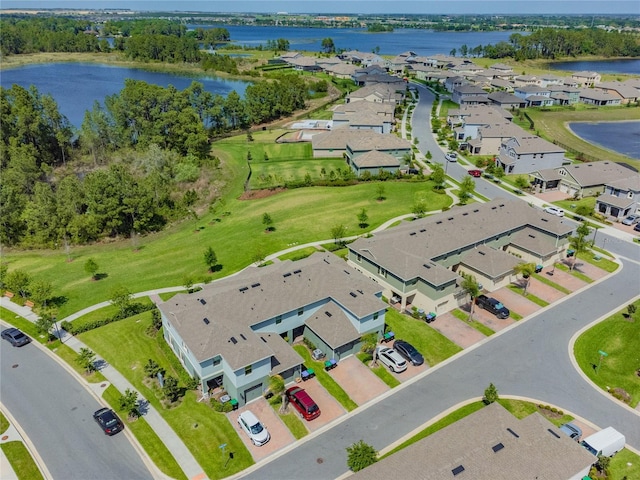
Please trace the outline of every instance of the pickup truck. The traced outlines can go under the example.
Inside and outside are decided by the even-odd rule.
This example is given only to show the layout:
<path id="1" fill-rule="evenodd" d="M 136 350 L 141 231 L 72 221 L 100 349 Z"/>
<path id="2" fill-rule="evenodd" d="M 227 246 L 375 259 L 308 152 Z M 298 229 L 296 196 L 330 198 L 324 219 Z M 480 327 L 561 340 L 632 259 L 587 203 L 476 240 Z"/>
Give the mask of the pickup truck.
<path id="1" fill-rule="evenodd" d="M 491 297 L 484 295 L 479 295 L 476 299 L 476 304 L 481 308 L 486 310 L 490 312 L 500 319 L 504 319 L 509 318 L 510 312 L 502 303 L 495 299 Z"/>

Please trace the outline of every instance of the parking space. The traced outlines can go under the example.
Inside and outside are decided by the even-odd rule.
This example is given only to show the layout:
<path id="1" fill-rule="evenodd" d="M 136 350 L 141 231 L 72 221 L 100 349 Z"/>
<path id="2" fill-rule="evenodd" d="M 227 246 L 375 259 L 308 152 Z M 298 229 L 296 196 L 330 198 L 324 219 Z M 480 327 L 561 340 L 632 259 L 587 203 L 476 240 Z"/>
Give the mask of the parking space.
<path id="1" fill-rule="evenodd" d="M 430 367 L 426 362 L 422 364 L 424 365 L 416 366 L 409 364 L 407 370 L 398 374 L 391 372 L 392 375 L 396 377 L 399 381 L 404 382 L 416 376 L 424 371 Z"/>
<path id="2" fill-rule="evenodd" d="M 587 284 L 587 283 L 569 273 L 562 270 L 556 269 L 552 267 L 545 267 L 542 273 L 548 277 L 552 281 L 557 284 L 566 288 L 572 292 L 581 288 Z"/>
<path id="3" fill-rule="evenodd" d="M 318 382 L 317 378 L 313 378 L 298 385 L 306 391 L 319 407 L 321 411 L 321 415 L 315 419 L 310 421 L 302 420 L 306 427 L 312 432 L 327 424 L 346 413 L 346 411 L 333 396 L 331 396 L 323 386 Z M 293 406 L 289 405 L 289 410 L 297 412 Z"/>
<path id="4" fill-rule="evenodd" d="M 496 332 L 497 332 L 516 322 L 512 318 L 500 319 L 491 313 L 487 311 L 476 306 L 474 310 L 474 320 L 479 322 Z"/>
<path id="5" fill-rule="evenodd" d="M 549 303 L 552 303 L 558 301 L 566 295 L 564 293 L 553 287 L 542 282 L 535 278 L 531 278 L 527 290 L 527 292 Z M 525 286 L 524 280 L 520 280 L 520 285 Z"/>
<path id="6" fill-rule="evenodd" d="M 585 275 L 595 281 L 608 275 L 608 272 L 590 263 L 582 261 L 578 259 L 574 268 L 577 271 Z"/>
<path id="7" fill-rule="evenodd" d="M 507 288 L 503 288 L 489 294 L 494 298 L 495 298 L 505 305 L 508 309 L 524 317 L 526 317 L 538 311 L 541 307 L 527 299 L 523 296 Z"/>
<path id="8" fill-rule="evenodd" d="M 263 397 L 242 407 L 236 411 L 232 411 L 226 415 L 256 462 L 268 456 L 295 441 L 295 439 L 289 430 L 281 420 L 275 411 Z M 254 413 L 267 429 L 271 436 L 271 440 L 263 446 L 258 447 L 253 444 L 245 432 L 240 429 L 237 421 L 239 414 L 249 409 L 252 413 Z"/>
<path id="9" fill-rule="evenodd" d="M 463 348 L 467 348 L 476 343 L 486 338 L 482 333 L 457 318 L 450 313 L 446 313 L 438 315 L 437 319 L 428 325 L 436 330 L 458 345 Z"/>
<path id="10" fill-rule="evenodd" d="M 380 379 L 364 364 L 354 355 L 353 355 L 339 362 L 337 367 L 330 370 L 329 374 L 345 391 L 349 396 L 357 405 L 361 405 L 369 401 L 387 391 L 390 388 Z"/>

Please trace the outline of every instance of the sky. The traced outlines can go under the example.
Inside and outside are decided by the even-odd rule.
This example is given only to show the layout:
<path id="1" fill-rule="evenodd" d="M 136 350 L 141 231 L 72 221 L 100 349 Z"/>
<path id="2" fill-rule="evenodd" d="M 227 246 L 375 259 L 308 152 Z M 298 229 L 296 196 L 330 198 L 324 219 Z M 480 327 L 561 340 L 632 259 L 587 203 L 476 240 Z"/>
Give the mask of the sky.
<path id="1" fill-rule="evenodd" d="M 167 11 L 236 12 L 275 13 L 279 12 L 327 14 L 373 14 L 377 13 L 416 14 L 612 14 L 620 14 L 640 16 L 640 0 L 561 0 L 557 1 L 537 0 L 347 0 L 338 1 L 332 0 L 319 1 L 315 0 L 229 0 L 225 1 L 133 0 L 129 1 L 115 0 L 25 0 L 21 1 L 1 0 L 0 9 L 31 8 L 68 8 L 81 9 L 94 8 L 129 9 L 139 11 Z"/>

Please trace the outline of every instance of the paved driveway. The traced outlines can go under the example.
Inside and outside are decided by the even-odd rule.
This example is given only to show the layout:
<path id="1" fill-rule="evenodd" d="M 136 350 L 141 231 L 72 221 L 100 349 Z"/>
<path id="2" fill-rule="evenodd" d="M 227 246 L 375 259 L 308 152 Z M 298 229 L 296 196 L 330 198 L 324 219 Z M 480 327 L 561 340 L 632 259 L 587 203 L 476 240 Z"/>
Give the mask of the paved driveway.
<path id="1" fill-rule="evenodd" d="M 303 423 L 311 432 L 315 431 L 346 413 L 346 411 L 333 396 L 331 396 L 323 386 L 318 381 L 316 377 L 309 380 L 298 385 L 302 388 L 309 394 L 319 407 L 321 411 L 321 415 L 316 419 L 309 421 L 303 419 Z M 291 404 L 288 409 L 298 412 Z"/>
<path id="2" fill-rule="evenodd" d="M 475 320 L 490 328 L 494 331 L 497 332 L 516 322 L 512 318 L 500 319 L 491 313 L 476 306 L 474 310 L 474 320 Z"/>
<path id="3" fill-rule="evenodd" d="M 227 417 L 234 427 L 252 455 L 253 459 L 257 462 L 295 441 L 296 440 L 266 399 L 261 398 L 240 408 L 239 410 L 228 413 Z M 252 411 L 268 430 L 271 436 L 271 440 L 265 445 L 258 447 L 254 445 L 244 431 L 240 429 L 237 421 L 239 414 L 248 410 Z"/>
<path id="4" fill-rule="evenodd" d="M 339 384 L 356 404 L 361 405 L 375 398 L 388 390 L 388 386 L 354 355 L 353 355 L 339 362 L 337 367 L 329 371 L 330 376 Z"/>
<path id="5" fill-rule="evenodd" d="M 517 313 L 523 317 L 526 317 L 538 311 L 541 307 L 519 294 L 505 287 L 489 294 L 494 298 L 495 298 L 505 305 L 509 310 Z"/>
<path id="6" fill-rule="evenodd" d="M 466 348 L 487 337 L 478 331 L 453 315 L 448 312 L 437 316 L 436 320 L 428 325 L 444 335 L 462 348 Z"/>
<path id="7" fill-rule="evenodd" d="M 549 303 L 556 302 L 565 296 L 565 293 L 532 277 L 529 282 L 529 285 L 527 289 L 527 293 L 535 296 Z M 526 283 L 525 279 L 520 279 L 515 283 L 524 290 Z"/>
<path id="8" fill-rule="evenodd" d="M 554 269 L 551 267 L 545 267 L 542 273 L 548 277 L 551 281 L 559 285 L 564 287 L 573 292 L 587 285 L 587 283 L 569 273 L 559 269 Z"/>

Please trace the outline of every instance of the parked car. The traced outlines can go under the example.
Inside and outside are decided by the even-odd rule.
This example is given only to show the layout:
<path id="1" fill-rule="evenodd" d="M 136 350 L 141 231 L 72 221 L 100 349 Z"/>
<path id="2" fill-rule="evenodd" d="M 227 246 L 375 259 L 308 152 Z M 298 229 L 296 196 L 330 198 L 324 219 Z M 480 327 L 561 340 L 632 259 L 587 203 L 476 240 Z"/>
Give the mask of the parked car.
<path id="1" fill-rule="evenodd" d="M 241 413 L 238 418 L 238 423 L 243 431 L 246 433 L 254 445 L 261 446 L 267 443 L 270 439 L 270 434 L 266 428 L 251 411 L 248 410 Z"/>
<path id="2" fill-rule="evenodd" d="M 457 160 L 457 153 L 455 152 L 447 152 L 445 156 L 448 162 L 456 162 Z"/>
<path id="3" fill-rule="evenodd" d="M 582 430 L 576 425 L 572 423 L 565 423 L 559 427 L 561 431 L 571 438 L 577 442 L 579 442 L 581 438 L 582 434 Z"/>
<path id="4" fill-rule="evenodd" d="M 421 172 L 417 169 L 413 168 L 409 168 L 407 171 L 407 174 L 413 175 L 417 175 Z"/>
<path id="5" fill-rule="evenodd" d="M 612 457 L 625 447 L 626 441 L 625 436 L 612 427 L 608 427 L 585 438 L 581 443 L 581 445 L 596 457 L 603 456 L 608 457 Z"/>
<path id="6" fill-rule="evenodd" d="M 309 421 L 318 417 L 321 412 L 317 405 L 306 391 L 299 387 L 295 386 L 288 389 L 287 388 L 286 395 L 289 401 L 305 420 Z"/>
<path id="7" fill-rule="evenodd" d="M 621 223 L 624 225 L 632 225 L 638 223 L 640 220 L 640 215 L 630 215 L 623 219 Z"/>
<path id="8" fill-rule="evenodd" d="M 8 341 L 15 347 L 20 347 L 25 345 L 31 342 L 31 339 L 20 330 L 14 327 L 3 330 L 1 334 L 0 334 L 2 338 Z"/>
<path id="9" fill-rule="evenodd" d="M 379 360 L 385 365 L 393 372 L 398 373 L 404 372 L 407 368 L 407 363 L 401 355 L 392 348 L 383 346 L 379 346 L 376 350 L 377 350 L 377 355 Z"/>
<path id="10" fill-rule="evenodd" d="M 110 436 L 114 435 L 124 429 L 124 425 L 115 412 L 109 408 L 102 408 L 94 413 L 93 416 L 94 420 L 98 423 L 103 430 L 105 434 Z"/>
<path id="11" fill-rule="evenodd" d="M 547 213 L 561 217 L 565 216 L 564 215 L 564 210 L 558 207 L 554 206 L 549 206 L 543 209 Z"/>
<path id="12" fill-rule="evenodd" d="M 486 310 L 490 312 L 496 316 L 501 319 L 505 319 L 509 317 L 510 311 L 500 302 L 496 299 L 489 297 L 485 295 L 479 295 L 476 299 L 476 304 L 481 308 Z"/>
<path id="13" fill-rule="evenodd" d="M 413 365 L 416 366 L 422 365 L 424 363 L 424 359 L 422 355 L 417 350 L 414 346 L 407 342 L 399 339 L 394 342 L 393 347 L 397 352 Z"/>
<path id="14" fill-rule="evenodd" d="M 482 171 L 478 169 L 470 169 L 472 170 L 468 170 L 468 174 L 474 177 L 481 177 L 482 173 Z"/>
<path id="15" fill-rule="evenodd" d="M 634 231 L 640 231 L 640 223 L 637 223 L 634 228 Z"/>

